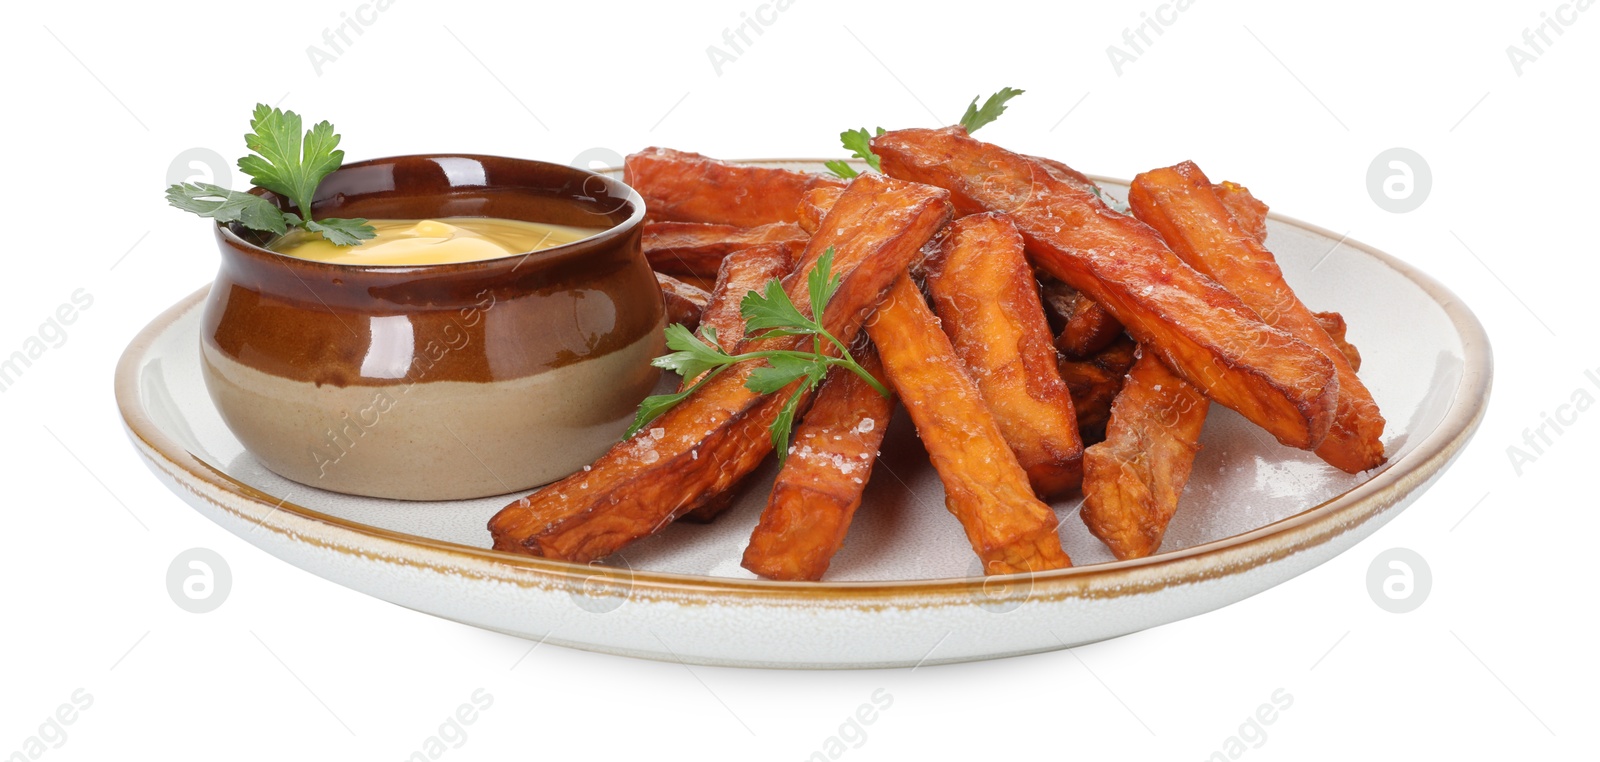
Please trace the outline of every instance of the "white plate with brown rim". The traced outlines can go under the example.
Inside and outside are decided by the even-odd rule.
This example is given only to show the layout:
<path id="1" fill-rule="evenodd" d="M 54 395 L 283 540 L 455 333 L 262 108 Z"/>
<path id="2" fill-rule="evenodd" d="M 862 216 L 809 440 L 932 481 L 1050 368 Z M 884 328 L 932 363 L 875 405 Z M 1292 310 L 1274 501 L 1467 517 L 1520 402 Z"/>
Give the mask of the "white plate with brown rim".
<path id="1" fill-rule="evenodd" d="M 756 473 L 733 507 L 710 525 L 676 524 L 599 564 L 586 565 L 493 552 L 485 524 L 508 498 L 422 503 L 354 497 L 318 490 L 286 480 L 258 465 L 225 427 L 202 382 L 198 344 L 204 288 L 164 312 L 134 338 L 116 369 L 116 397 L 133 444 L 162 483 L 208 518 L 263 550 L 326 579 L 409 608 L 480 627 L 575 648 L 697 664 L 808 668 L 894 667 L 967 661 L 1059 649 L 1122 635 L 1211 611 L 1284 582 L 1352 547 L 1412 502 L 1451 464 L 1477 428 L 1487 403 L 1493 367 L 1487 335 L 1470 310 L 1438 282 L 1394 257 L 1310 225 L 1273 214 L 1268 241 L 1292 286 L 1313 309 L 1341 311 L 1363 359 L 1361 374 L 1387 418 L 1388 464 L 1362 475 L 1344 475 L 1307 453 L 1282 447 L 1229 410 L 1213 409 L 1190 482 L 1158 555 L 1119 563 L 1082 526 L 1076 496 L 1055 503 L 1073 568 L 1036 574 L 983 578 L 957 521 L 944 510 L 942 489 L 907 419 L 896 418 L 846 542 L 821 583 L 758 580 L 738 563 L 764 503 L 773 468 Z M 818 161 L 784 160 L 759 163 L 815 171 Z M 1126 182 L 1096 178 L 1115 196 L 1126 192 Z"/>

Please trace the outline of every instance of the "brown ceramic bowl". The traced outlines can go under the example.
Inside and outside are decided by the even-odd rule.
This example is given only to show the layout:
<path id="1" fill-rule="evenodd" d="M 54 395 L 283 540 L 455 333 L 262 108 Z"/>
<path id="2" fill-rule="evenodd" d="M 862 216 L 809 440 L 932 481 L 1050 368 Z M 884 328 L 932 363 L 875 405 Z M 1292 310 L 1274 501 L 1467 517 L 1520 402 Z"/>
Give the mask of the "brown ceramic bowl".
<path id="1" fill-rule="evenodd" d="M 272 471 L 295 481 L 336 492 L 411 500 L 461 499 L 515 492 L 556 480 L 591 461 L 622 435 L 639 401 L 651 391 L 660 373 L 648 363 L 663 350 L 663 299 L 639 244 L 645 204 L 634 190 L 615 180 L 559 164 L 488 156 L 422 154 L 348 164 L 324 180 L 312 205 L 316 216 L 404 219 L 472 216 L 609 228 L 594 237 L 537 252 L 468 263 L 414 266 L 351 266 L 301 260 L 263 248 L 269 238 L 234 224 L 216 227 L 222 263 L 204 309 L 201 368 L 210 394 L 228 426 L 249 452 Z"/>

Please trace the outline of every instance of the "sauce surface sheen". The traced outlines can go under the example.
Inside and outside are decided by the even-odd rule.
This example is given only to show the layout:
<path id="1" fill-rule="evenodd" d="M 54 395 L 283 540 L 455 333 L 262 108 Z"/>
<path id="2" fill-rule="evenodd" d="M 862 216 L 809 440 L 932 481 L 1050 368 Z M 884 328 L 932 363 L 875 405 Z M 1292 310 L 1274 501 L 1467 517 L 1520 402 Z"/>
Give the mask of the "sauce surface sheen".
<path id="1" fill-rule="evenodd" d="M 268 247 L 275 252 L 307 260 L 344 265 L 422 265 L 473 262 L 538 251 L 580 240 L 602 232 L 605 228 L 578 227 L 483 217 L 448 217 L 428 220 L 368 220 L 378 235 L 353 246 L 337 246 L 313 231 L 295 229 L 273 241 Z"/>

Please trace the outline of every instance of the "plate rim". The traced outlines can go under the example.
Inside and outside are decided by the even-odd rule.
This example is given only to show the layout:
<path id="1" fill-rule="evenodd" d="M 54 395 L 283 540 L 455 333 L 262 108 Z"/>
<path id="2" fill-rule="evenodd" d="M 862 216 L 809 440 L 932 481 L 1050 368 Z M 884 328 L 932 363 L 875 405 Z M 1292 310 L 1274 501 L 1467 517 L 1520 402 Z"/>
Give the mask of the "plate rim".
<path id="1" fill-rule="evenodd" d="M 1028 601 L 1115 598 L 1237 575 L 1328 542 L 1372 520 L 1446 468 L 1475 433 L 1487 409 L 1493 374 L 1492 348 L 1482 323 L 1458 296 L 1427 273 L 1372 246 L 1295 218 L 1269 211 L 1269 219 L 1336 240 L 1372 257 L 1414 283 L 1443 310 L 1463 343 L 1462 375 L 1440 424 L 1409 453 L 1377 475 L 1336 496 L 1248 532 L 1148 557 L 1032 573 L 980 577 L 871 581 L 778 581 L 659 572 L 519 555 L 390 530 L 326 514 L 257 489 L 200 460 L 158 426 L 141 405 L 139 368 L 154 343 L 210 292 L 209 283 L 163 311 L 135 335 L 118 360 L 114 381 L 116 403 L 130 438 L 148 463 L 214 506 L 290 542 L 308 543 L 344 554 L 528 588 L 553 588 L 595 596 L 619 595 L 631 600 L 659 600 L 685 604 L 759 603 L 764 605 L 839 606 L 868 609 L 968 605 L 993 597 L 992 586 L 1026 584 Z M 822 159 L 736 159 L 749 164 L 821 164 Z M 1126 186 L 1128 180 L 1092 175 L 1094 181 Z"/>

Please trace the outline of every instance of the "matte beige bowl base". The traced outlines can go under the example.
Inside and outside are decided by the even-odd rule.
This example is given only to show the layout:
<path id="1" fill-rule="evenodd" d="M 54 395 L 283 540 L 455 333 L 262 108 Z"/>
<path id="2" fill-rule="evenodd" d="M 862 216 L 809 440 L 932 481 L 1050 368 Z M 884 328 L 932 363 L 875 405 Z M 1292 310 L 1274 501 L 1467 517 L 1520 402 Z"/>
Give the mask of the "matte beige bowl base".
<path id="1" fill-rule="evenodd" d="M 243 450 L 215 410 L 203 384 L 198 338 L 202 290 L 157 318 L 131 343 L 116 373 L 117 398 L 135 447 L 162 481 L 204 515 L 273 555 L 346 586 L 413 609 L 494 630 L 579 648 L 692 663 L 789 667 L 880 667 L 965 661 L 1056 649 L 1122 635 L 1219 608 L 1301 574 L 1355 544 L 1416 498 L 1458 454 L 1484 414 L 1491 378 L 1490 350 L 1484 332 L 1470 311 L 1434 280 L 1391 257 L 1318 228 L 1274 216 L 1268 243 L 1307 305 L 1343 313 L 1363 357 L 1362 375 L 1388 418 L 1388 464 L 1368 474 L 1346 476 L 1304 452 L 1284 448 L 1231 412 L 1217 408 L 1208 422 L 1189 488 L 1157 556 L 1119 563 L 1082 526 L 1075 497 L 1056 503 L 1064 545 L 1078 566 L 1045 574 L 984 579 L 957 523 L 943 508 L 942 489 L 906 419 L 894 421 L 855 524 L 823 583 L 779 583 L 755 579 L 738 562 L 765 499 L 772 467 L 755 474 L 731 510 L 711 525 L 674 525 L 600 565 L 584 566 L 492 552 L 484 522 L 509 500 L 503 497 L 447 502 L 410 502 L 354 497 L 303 486 L 267 470 Z M 1103 180 L 1108 192 L 1121 197 L 1126 184 Z M 768 164 L 816 168 L 815 162 L 780 161 Z"/>
<path id="2" fill-rule="evenodd" d="M 550 483 L 594 460 L 626 431 L 638 403 L 660 377 L 648 361 L 665 351 L 664 337 L 656 333 L 600 357 L 520 378 L 486 382 L 421 380 L 384 386 L 316 384 L 267 374 L 234 361 L 208 345 L 201 347 L 201 370 L 212 399 L 225 401 L 226 408 L 251 412 L 228 423 L 235 432 L 246 426 L 255 456 L 280 475 L 306 485 L 347 494 L 415 500 L 494 495 Z"/>

